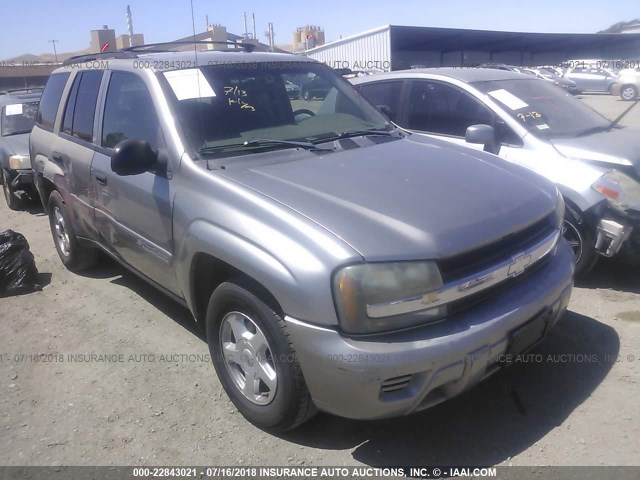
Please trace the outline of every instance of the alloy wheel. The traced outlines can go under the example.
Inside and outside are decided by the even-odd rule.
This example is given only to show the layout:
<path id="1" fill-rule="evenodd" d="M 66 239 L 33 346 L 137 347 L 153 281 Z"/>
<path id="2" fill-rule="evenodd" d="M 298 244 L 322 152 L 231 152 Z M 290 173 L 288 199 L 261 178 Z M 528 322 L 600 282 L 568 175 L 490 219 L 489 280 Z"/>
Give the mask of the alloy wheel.
<path id="1" fill-rule="evenodd" d="M 53 211 L 53 223 L 55 239 L 58 246 L 60 250 L 65 256 L 69 256 L 71 247 L 70 242 L 69 236 L 67 231 L 65 221 L 61 211 L 58 207 L 55 207 Z"/>
<path id="2" fill-rule="evenodd" d="M 632 86 L 628 86 L 622 89 L 621 95 L 623 99 L 628 101 L 633 100 L 636 98 L 636 91 Z"/>
<path id="3" fill-rule="evenodd" d="M 579 263 L 580 259 L 582 258 L 583 252 L 583 240 L 582 236 L 576 226 L 569 222 L 565 220 L 563 225 L 562 232 L 563 237 L 566 239 L 572 249 L 575 259 L 575 264 Z"/>
<path id="4" fill-rule="evenodd" d="M 220 330 L 220 344 L 225 366 L 235 386 L 248 400 L 257 405 L 269 405 L 277 392 L 278 380 L 271 348 L 266 336 L 254 321 L 248 315 L 235 311 L 226 314 L 221 323 Z"/>

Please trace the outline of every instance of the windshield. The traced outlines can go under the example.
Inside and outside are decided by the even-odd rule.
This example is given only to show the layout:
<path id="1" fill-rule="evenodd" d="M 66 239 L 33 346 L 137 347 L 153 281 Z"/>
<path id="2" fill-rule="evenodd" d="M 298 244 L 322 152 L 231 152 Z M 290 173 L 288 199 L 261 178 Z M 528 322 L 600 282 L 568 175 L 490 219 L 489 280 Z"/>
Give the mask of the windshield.
<path id="1" fill-rule="evenodd" d="M 534 135 L 546 138 L 570 138 L 608 129 L 610 121 L 582 103 L 582 102 L 551 83 L 535 79 L 523 79 L 521 80 L 501 80 L 473 83 L 475 87 L 502 105 L 507 112 Z"/>
<path id="2" fill-rule="evenodd" d="M 174 112 L 188 145 L 197 156 L 203 157 L 247 154 L 266 149 L 295 147 L 282 141 L 294 141 L 318 144 L 349 133 L 371 130 L 386 131 L 393 129 L 392 125 L 342 78 L 325 65 L 308 62 L 261 62 L 216 65 L 192 69 L 159 73 L 172 100 Z M 272 140 L 267 142 L 257 140 Z"/>
<path id="3" fill-rule="evenodd" d="M 38 101 L 13 104 L 6 105 L 2 110 L 1 129 L 2 136 L 6 136 L 29 133 L 34 126 L 38 109 Z"/>

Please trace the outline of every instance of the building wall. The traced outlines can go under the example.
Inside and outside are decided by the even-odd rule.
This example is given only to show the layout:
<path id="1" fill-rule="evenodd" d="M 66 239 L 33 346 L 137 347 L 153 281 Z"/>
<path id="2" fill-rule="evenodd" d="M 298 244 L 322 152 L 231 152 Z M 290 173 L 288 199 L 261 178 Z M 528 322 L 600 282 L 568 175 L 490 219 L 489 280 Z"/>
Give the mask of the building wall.
<path id="1" fill-rule="evenodd" d="M 333 68 L 348 68 L 354 70 L 368 70 L 391 71 L 391 57 L 390 30 L 386 28 L 367 34 L 341 40 L 336 45 L 328 44 L 305 52 L 310 57 L 325 63 Z"/>
<path id="2" fill-rule="evenodd" d="M 92 53 L 97 53 L 101 51 L 101 47 L 108 42 L 109 46 L 106 51 L 117 51 L 117 44 L 115 34 L 115 30 L 109 29 L 105 25 L 105 28 L 98 30 L 91 30 L 91 37 L 90 48 Z"/>

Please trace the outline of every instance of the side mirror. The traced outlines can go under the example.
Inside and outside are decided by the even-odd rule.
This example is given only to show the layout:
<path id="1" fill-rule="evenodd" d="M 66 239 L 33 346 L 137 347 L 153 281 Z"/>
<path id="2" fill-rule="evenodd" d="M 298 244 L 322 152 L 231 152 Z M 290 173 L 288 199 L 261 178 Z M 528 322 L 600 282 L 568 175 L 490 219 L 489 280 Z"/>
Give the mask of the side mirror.
<path id="1" fill-rule="evenodd" d="M 466 142 L 474 144 L 480 144 L 484 145 L 484 151 L 489 153 L 498 154 L 500 149 L 499 145 L 497 144 L 495 131 L 492 126 L 484 124 L 478 124 L 476 125 L 472 125 L 467 128 L 465 135 Z"/>
<path id="2" fill-rule="evenodd" d="M 120 176 L 137 175 L 145 172 L 155 166 L 158 160 L 158 153 L 154 151 L 146 140 L 141 140 L 127 139 L 117 144 L 114 149 L 111 159 L 111 168 L 113 172 Z"/>
<path id="3" fill-rule="evenodd" d="M 485 124 L 479 124 L 475 125 L 472 125 L 468 127 L 465 134 L 465 138 L 466 142 L 474 144 L 485 144 L 483 145 L 492 144 L 495 142 L 495 132 L 493 127 Z"/>

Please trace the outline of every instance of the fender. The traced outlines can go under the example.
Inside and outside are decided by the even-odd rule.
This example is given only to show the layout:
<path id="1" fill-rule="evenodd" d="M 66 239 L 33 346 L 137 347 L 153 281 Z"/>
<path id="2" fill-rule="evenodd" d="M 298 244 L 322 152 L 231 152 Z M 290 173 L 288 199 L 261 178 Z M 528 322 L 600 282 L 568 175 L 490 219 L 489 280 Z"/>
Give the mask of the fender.
<path id="1" fill-rule="evenodd" d="M 61 168 L 56 164 L 48 160 L 44 155 L 38 154 L 35 158 L 33 164 L 34 171 L 41 174 L 46 179 L 50 181 L 55 185 L 58 186 L 57 177 L 63 176 L 65 175 Z"/>
<path id="2" fill-rule="evenodd" d="M 273 254 L 254 242 L 220 226 L 198 219 L 191 223 L 187 228 L 177 247 L 175 268 L 178 284 L 191 311 L 197 312 L 191 284 L 191 277 L 194 259 L 199 254 L 205 254 L 230 265 L 257 281 L 273 295 L 285 312 L 292 314 L 312 311 L 313 307 L 306 298 L 298 297 L 292 303 L 290 292 L 302 290 L 299 280 L 291 268 Z M 307 262 L 319 262 L 308 250 L 304 249 L 308 257 Z"/>

